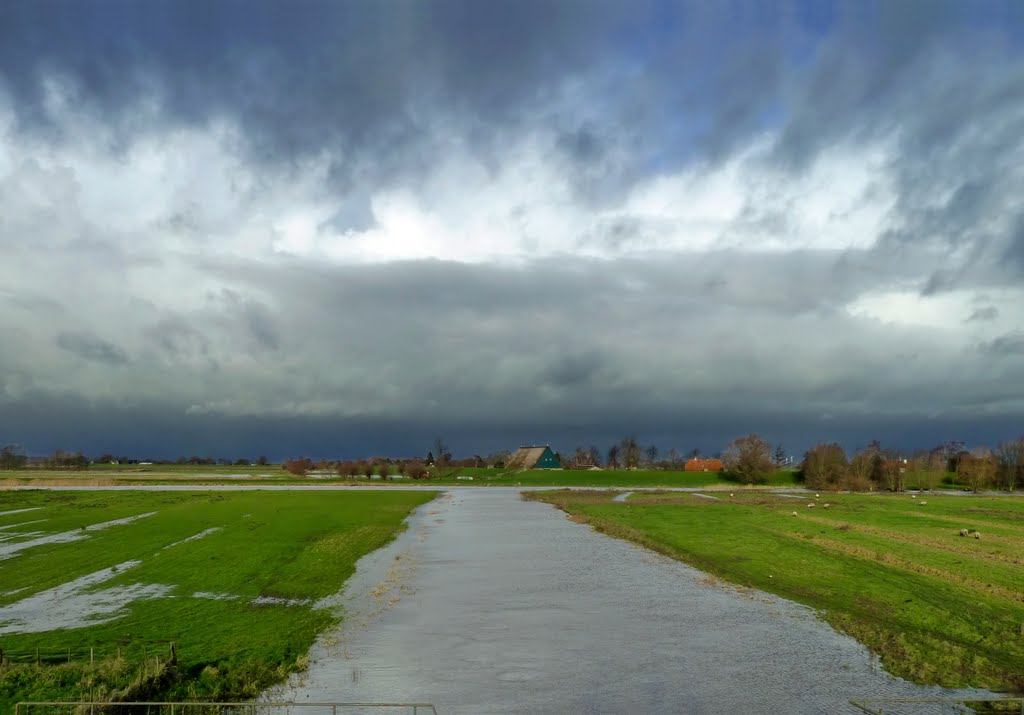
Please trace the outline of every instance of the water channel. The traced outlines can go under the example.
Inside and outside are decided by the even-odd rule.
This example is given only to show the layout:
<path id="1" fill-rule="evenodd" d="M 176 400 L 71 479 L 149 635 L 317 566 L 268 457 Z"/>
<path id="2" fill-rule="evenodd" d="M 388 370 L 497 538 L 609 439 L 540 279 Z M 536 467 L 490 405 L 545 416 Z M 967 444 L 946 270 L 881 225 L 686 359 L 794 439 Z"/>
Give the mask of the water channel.
<path id="1" fill-rule="evenodd" d="M 690 567 L 577 524 L 549 505 L 522 501 L 514 488 L 454 489 L 410 516 L 409 529 L 388 547 L 364 558 L 341 599 L 348 615 L 340 628 L 317 642 L 309 671 L 272 696 L 299 702 L 432 702 L 440 713 L 857 713 L 847 702 L 852 697 L 936 697 L 957 695 L 953 691 L 913 685 L 886 674 L 863 646 L 831 629 L 808 608 L 759 592 L 746 591 L 719 584 Z"/>

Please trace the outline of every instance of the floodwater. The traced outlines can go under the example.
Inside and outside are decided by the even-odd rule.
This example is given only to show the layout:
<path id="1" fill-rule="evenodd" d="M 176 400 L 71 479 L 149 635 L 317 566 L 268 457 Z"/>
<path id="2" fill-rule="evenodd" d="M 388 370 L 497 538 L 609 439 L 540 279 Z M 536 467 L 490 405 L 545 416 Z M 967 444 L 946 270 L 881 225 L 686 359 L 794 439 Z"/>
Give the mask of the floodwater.
<path id="1" fill-rule="evenodd" d="M 311 668 L 282 691 L 268 693 L 268 699 L 302 702 L 432 702 L 440 713 L 855 713 L 847 701 L 855 697 L 950 697 L 966 693 L 912 685 L 886 674 L 861 644 L 834 631 L 807 608 L 763 593 L 722 586 L 690 567 L 579 525 L 548 504 L 521 501 L 515 489 L 455 489 L 421 508 L 409 519 L 409 530 L 389 546 L 362 559 L 342 598 L 348 615 L 338 631 L 327 635 L 313 648 Z"/>

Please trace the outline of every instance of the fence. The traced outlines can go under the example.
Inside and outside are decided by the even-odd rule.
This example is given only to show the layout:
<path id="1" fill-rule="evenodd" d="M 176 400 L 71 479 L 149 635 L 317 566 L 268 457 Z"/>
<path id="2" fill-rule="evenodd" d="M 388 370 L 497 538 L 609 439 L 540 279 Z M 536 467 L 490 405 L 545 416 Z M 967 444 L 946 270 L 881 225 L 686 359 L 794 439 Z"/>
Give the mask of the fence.
<path id="1" fill-rule="evenodd" d="M 50 664 L 70 662 L 85 662 L 94 663 L 98 660 L 114 658 L 124 659 L 132 663 L 151 665 L 155 664 L 158 669 L 161 663 L 175 662 L 177 657 L 177 646 L 175 641 L 168 640 L 158 641 L 134 641 L 117 644 L 106 643 L 101 645 L 52 648 L 32 648 L 16 651 L 0 648 L 0 668 L 6 663 L 23 663 Z"/>
<path id="2" fill-rule="evenodd" d="M 414 715 L 437 715 L 437 709 L 430 703 L 294 703 L 272 702 L 222 703 L 187 702 L 139 702 L 107 703 L 81 701 L 77 702 L 21 702 L 16 705 L 15 715 L 393 715 L 405 714 Z"/>
<path id="3" fill-rule="evenodd" d="M 930 698 L 872 698 L 870 699 L 853 699 L 849 701 L 851 705 L 870 715 L 1024 715 L 1024 698 L 964 699 Z"/>

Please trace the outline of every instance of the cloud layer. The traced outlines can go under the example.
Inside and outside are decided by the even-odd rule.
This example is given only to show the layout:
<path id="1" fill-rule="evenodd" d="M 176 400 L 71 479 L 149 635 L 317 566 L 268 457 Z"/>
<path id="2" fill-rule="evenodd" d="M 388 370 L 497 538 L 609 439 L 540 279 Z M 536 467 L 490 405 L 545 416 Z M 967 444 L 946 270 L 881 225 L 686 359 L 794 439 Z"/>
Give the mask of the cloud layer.
<path id="1" fill-rule="evenodd" d="M 79 5 L 14 2 L 0 27 L 0 438 L 43 451 L 59 446 L 148 452 L 163 457 L 191 451 L 347 454 L 418 452 L 441 430 L 460 453 L 546 440 L 564 448 L 633 432 L 664 446 L 718 450 L 734 435 L 756 429 L 799 449 L 824 437 L 856 445 L 875 434 L 910 448 L 953 437 L 990 442 L 1024 431 L 1024 56 L 1018 3 L 786 4 L 749 12 L 683 4 L 507 3 L 195 3 Z"/>

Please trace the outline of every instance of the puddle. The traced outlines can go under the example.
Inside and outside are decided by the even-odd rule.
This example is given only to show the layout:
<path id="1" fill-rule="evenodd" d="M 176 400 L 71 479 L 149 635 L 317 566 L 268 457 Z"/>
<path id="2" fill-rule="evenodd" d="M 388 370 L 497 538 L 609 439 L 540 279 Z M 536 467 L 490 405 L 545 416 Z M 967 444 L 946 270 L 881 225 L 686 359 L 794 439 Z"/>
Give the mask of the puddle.
<path id="1" fill-rule="evenodd" d="M 617 495 L 611 500 L 614 502 L 625 502 L 634 492 L 624 492 Z"/>
<path id="2" fill-rule="evenodd" d="M 169 544 L 161 550 L 164 550 L 190 542 L 199 540 L 222 529 L 222 527 L 212 527 L 179 541 Z"/>
<path id="3" fill-rule="evenodd" d="M 45 632 L 60 629 L 82 628 L 115 620 L 128 614 L 126 607 L 131 601 L 165 596 L 172 590 L 173 586 L 158 584 L 133 584 L 97 590 L 91 590 L 96 586 L 142 563 L 136 560 L 127 562 L 83 576 L 61 585 L 35 594 L 12 604 L 0 607 L 0 634 Z"/>
<path id="4" fill-rule="evenodd" d="M 16 528 L 33 524 L 41 523 L 47 521 L 47 519 L 40 519 L 1 526 L 0 527 L 0 531 L 2 531 Z"/>
<path id="5" fill-rule="evenodd" d="M 260 596 L 250 601 L 250 605 L 260 606 L 267 605 L 281 605 L 290 606 L 309 605 L 312 601 L 307 598 L 297 598 L 293 599 L 269 596 Z"/>
<path id="6" fill-rule="evenodd" d="M 192 594 L 192 598 L 220 601 L 239 600 L 238 596 L 232 594 L 208 592 L 196 592 Z"/>
<path id="7" fill-rule="evenodd" d="M 715 496 L 701 493 L 694 492 L 693 496 L 711 500 L 720 500 L 720 497 Z"/>
<path id="8" fill-rule="evenodd" d="M 0 560 L 5 560 L 17 555 L 22 551 L 39 546 L 51 544 L 69 543 L 89 538 L 87 532 L 99 531 L 116 526 L 124 525 L 159 513 L 156 511 L 90 525 L 81 529 L 53 534 L 13 543 L 0 543 Z"/>
<path id="9" fill-rule="evenodd" d="M 23 513 L 40 509 L 43 507 L 34 507 L 32 508 L 26 508 L 11 510 L 4 511 L 0 511 L 0 516 L 5 516 L 14 514 Z"/>
<path id="10" fill-rule="evenodd" d="M 853 697 L 948 697 L 962 693 L 911 684 L 886 674 L 863 646 L 829 627 L 809 609 L 759 591 L 721 586 L 698 570 L 570 521 L 550 505 L 521 501 L 515 489 L 493 488 L 458 492 L 458 499 L 438 499 L 409 518 L 409 528 L 387 547 L 361 559 L 344 595 L 345 621 L 313 646 L 309 671 L 265 697 L 298 702 L 432 702 L 442 713 L 688 712 L 857 713 L 847 702 Z"/>

